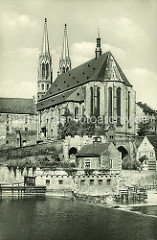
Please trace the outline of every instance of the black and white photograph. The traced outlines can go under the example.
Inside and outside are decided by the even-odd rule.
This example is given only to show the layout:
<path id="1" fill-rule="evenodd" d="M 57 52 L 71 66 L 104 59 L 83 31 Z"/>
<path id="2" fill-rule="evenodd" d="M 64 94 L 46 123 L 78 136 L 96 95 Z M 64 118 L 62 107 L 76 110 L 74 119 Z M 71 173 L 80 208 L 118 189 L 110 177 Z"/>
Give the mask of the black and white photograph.
<path id="1" fill-rule="evenodd" d="M 0 240 L 157 240 L 157 0 L 0 0 Z"/>

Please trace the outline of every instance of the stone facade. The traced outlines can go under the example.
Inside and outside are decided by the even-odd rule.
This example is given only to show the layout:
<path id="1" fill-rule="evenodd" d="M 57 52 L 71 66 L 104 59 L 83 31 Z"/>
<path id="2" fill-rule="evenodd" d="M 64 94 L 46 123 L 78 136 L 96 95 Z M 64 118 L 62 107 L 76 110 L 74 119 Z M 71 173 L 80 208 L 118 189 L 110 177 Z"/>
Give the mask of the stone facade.
<path id="1" fill-rule="evenodd" d="M 0 110 L 0 149 L 4 149 L 10 147 L 18 147 L 30 144 L 32 144 L 36 143 L 37 137 L 37 117 L 35 103 L 33 99 L 7 98 L 0 98 L 0 105 L 1 103 Z"/>
<path id="2" fill-rule="evenodd" d="M 95 56 L 95 58 L 71 70 L 68 66 L 68 71 L 60 71 L 60 73 L 50 88 L 41 99 L 39 98 L 37 103 L 38 117 L 38 139 L 49 139 L 58 137 L 58 131 L 57 133 L 58 124 L 64 114 L 66 108 L 68 108 L 74 120 L 78 121 L 83 115 L 91 121 L 96 117 L 107 126 L 114 124 L 115 130 L 117 136 L 131 136 L 136 134 L 136 125 L 135 121 L 136 113 L 136 95 L 131 84 L 129 82 L 118 64 L 111 53 L 109 52 L 102 54 L 101 45 L 101 39 L 97 37 L 97 46 Z M 39 65 L 41 62 L 39 59 Z M 68 57 L 70 59 L 69 54 Z"/>
<path id="3" fill-rule="evenodd" d="M 141 162 L 142 166 L 142 169 L 145 170 L 156 170 L 157 166 L 156 161 L 156 153 L 154 147 L 149 140 L 147 136 L 145 136 L 137 150 L 136 160 Z"/>
<path id="4" fill-rule="evenodd" d="M 57 191 L 57 194 L 60 194 L 60 190 L 65 191 L 74 191 L 75 193 L 79 193 L 89 195 L 93 194 L 96 195 L 101 195 L 117 193 L 120 179 L 119 177 L 119 173 L 115 172 L 108 171 L 104 173 L 101 173 L 97 171 L 93 172 L 91 175 L 87 175 L 83 170 L 77 170 L 73 172 L 69 173 L 68 171 L 62 169 L 54 170 L 36 168 L 35 170 L 30 168 L 30 169 L 25 168 L 22 172 L 20 168 L 15 170 L 11 169 L 8 169 L 8 167 L 0 167 L 0 182 L 5 183 L 12 184 L 19 183 L 24 184 L 24 176 L 29 176 L 35 178 L 35 185 L 40 186 L 46 186 L 48 192 Z"/>

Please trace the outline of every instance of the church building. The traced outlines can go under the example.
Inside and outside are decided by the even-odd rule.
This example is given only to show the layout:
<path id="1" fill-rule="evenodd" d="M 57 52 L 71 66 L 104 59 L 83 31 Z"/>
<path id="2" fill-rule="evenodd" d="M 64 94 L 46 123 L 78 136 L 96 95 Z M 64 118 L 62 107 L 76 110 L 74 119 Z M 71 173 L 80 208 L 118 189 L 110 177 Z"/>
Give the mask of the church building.
<path id="1" fill-rule="evenodd" d="M 66 108 L 68 108 L 74 119 L 78 120 L 79 116 L 85 116 L 90 119 L 93 116 L 101 117 L 104 119 L 107 126 L 114 125 L 115 131 L 117 137 L 124 136 L 124 137 L 133 136 L 136 134 L 136 126 L 134 121 L 136 114 L 136 95 L 132 85 L 128 80 L 118 63 L 110 51 L 102 54 L 100 33 L 96 40 L 96 45 L 95 54 L 93 51 L 93 59 L 90 60 L 72 69 L 68 43 L 67 26 L 65 23 L 62 53 L 59 62 L 59 67 L 58 76 L 53 83 L 52 64 L 52 57 L 50 53 L 47 25 L 47 20 L 45 19 L 43 40 L 42 45 L 41 52 L 39 56 L 38 81 L 37 105 L 38 117 L 38 140 L 45 138 L 46 139 L 56 138 L 58 134 L 57 129 L 60 119 L 64 113 Z"/>

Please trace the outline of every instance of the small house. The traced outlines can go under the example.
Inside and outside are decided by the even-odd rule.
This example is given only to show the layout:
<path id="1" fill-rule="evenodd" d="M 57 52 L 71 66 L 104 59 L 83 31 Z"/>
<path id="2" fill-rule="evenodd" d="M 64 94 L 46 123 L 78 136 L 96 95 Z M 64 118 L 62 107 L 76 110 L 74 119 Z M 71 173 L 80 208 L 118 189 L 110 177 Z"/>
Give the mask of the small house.
<path id="1" fill-rule="evenodd" d="M 92 144 L 83 146 L 76 156 L 76 161 L 79 168 L 86 169 L 86 168 L 91 169 L 101 169 L 117 170 L 121 170 L 121 162 L 122 162 L 121 158 L 121 154 L 117 149 L 113 143 L 103 143 L 95 142 Z"/>
<path id="2" fill-rule="evenodd" d="M 157 166 L 156 162 L 157 144 L 157 136 L 145 136 L 142 140 L 141 138 L 141 142 L 138 148 L 137 147 L 137 151 L 136 160 L 140 162 L 142 162 L 141 163 L 142 170 L 156 170 L 156 166 Z"/>

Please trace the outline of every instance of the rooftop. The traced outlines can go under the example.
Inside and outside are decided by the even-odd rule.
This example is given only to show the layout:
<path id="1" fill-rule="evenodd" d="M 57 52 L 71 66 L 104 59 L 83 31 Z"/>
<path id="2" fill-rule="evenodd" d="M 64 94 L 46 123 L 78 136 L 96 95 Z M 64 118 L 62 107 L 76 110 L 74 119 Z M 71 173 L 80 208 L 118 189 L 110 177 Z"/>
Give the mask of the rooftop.
<path id="1" fill-rule="evenodd" d="M 71 70 L 58 76 L 50 88 L 47 92 L 38 102 L 37 107 L 39 111 L 42 107 L 41 102 L 42 102 L 52 97 L 57 96 L 62 93 L 69 90 L 75 89 L 80 86 L 86 83 L 93 81 L 97 81 L 101 82 L 108 81 L 114 81 L 112 80 L 111 79 L 111 74 L 109 70 L 109 63 L 108 59 L 112 56 L 114 60 L 119 73 L 117 73 L 118 82 L 119 80 L 127 86 L 132 86 L 127 79 L 125 75 L 116 61 L 110 52 L 107 52 L 103 54 L 97 59 L 95 58 Z M 47 105 L 46 101 L 44 104 L 46 108 L 47 107 L 49 106 L 49 101 Z"/>
<path id="2" fill-rule="evenodd" d="M 83 146 L 79 152 L 78 152 L 76 156 L 79 157 L 86 157 L 86 156 L 90 157 L 90 156 L 92 157 L 96 156 L 94 157 L 99 157 L 105 150 L 107 153 L 108 149 L 108 148 L 111 143 L 94 143 L 92 144 Z"/>
<path id="3" fill-rule="evenodd" d="M 4 113 L 21 114 L 36 114 L 36 108 L 35 103 L 33 99 L 19 98 L 0 98 L 0 113 Z"/>

